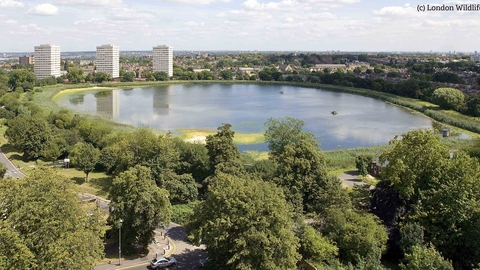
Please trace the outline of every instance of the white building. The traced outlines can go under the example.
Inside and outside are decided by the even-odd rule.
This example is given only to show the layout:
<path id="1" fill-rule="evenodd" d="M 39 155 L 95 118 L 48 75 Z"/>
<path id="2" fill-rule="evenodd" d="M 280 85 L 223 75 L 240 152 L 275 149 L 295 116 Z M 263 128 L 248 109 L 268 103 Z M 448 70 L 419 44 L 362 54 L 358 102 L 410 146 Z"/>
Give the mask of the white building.
<path id="1" fill-rule="evenodd" d="M 60 46 L 53 45 L 49 44 L 42 44 L 42 45 L 34 47 L 34 72 L 37 78 L 37 79 L 41 79 L 46 78 L 53 76 L 57 77 L 61 76 L 60 69 Z"/>
<path id="2" fill-rule="evenodd" d="M 96 72 L 104 72 L 108 74 L 113 78 L 119 78 L 119 46 L 109 44 L 107 45 L 97 46 L 96 63 Z"/>
<path id="3" fill-rule="evenodd" d="M 153 72 L 162 71 L 167 73 L 169 77 L 173 76 L 173 48 L 169 46 L 165 45 L 159 45 L 155 47 L 153 47 Z"/>

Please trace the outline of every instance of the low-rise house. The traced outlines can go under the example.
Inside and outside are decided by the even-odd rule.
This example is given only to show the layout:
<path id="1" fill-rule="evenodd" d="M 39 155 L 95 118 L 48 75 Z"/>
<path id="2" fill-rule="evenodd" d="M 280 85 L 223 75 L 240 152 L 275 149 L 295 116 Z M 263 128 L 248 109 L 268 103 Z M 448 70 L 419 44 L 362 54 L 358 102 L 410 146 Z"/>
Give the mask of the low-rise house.
<path id="1" fill-rule="evenodd" d="M 384 152 L 384 150 L 380 150 L 376 155 L 375 154 L 374 161 L 372 161 L 370 168 L 370 172 L 369 172 L 371 175 L 376 177 L 379 176 L 382 170 L 382 168 L 385 168 L 388 164 L 388 160 L 386 160 L 382 163 L 381 161 L 380 163 L 380 157 Z"/>
<path id="2" fill-rule="evenodd" d="M 293 71 L 292 67 L 291 66 L 287 64 L 288 65 L 279 65 L 277 68 L 280 72 Z"/>

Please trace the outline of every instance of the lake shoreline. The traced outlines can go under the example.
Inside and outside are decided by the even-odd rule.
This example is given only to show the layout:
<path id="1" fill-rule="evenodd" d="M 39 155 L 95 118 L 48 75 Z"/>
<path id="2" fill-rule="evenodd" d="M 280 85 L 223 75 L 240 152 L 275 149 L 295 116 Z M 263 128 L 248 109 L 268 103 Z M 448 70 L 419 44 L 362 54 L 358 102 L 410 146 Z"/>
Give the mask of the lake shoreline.
<path id="1" fill-rule="evenodd" d="M 35 98 L 39 93 L 47 97 L 54 106 L 49 108 L 52 111 L 57 111 L 63 108 L 54 101 L 59 97 L 66 94 L 94 90 L 106 90 L 104 91 L 119 89 L 143 88 L 176 84 L 185 84 L 189 85 L 198 84 L 242 84 L 265 85 L 280 85 L 304 87 L 324 90 L 336 92 L 343 92 L 373 98 L 375 98 L 369 95 L 364 95 L 355 91 L 343 91 L 339 88 L 332 90 L 332 87 L 328 85 L 310 85 L 291 83 L 261 82 L 219 81 L 165 81 L 167 82 L 129 83 L 107 83 L 95 85 L 88 84 L 80 85 L 65 85 L 53 87 L 44 87 L 34 95 L 34 102 L 39 100 Z M 331 153 L 346 153 L 350 161 L 353 155 L 349 152 L 359 152 L 355 149 L 362 149 L 360 152 L 367 152 L 371 153 L 376 151 L 380 148 L 386 148 L 389 144 L 382 144 L 375 146 L 350 148 L 346 148 L 331 150 L 322 150 Z M 134 126 L 122 124 L 114 121 L 96 116 L 94 116 L 84 113 L 91 118 L 100 120 L 107 123 L 116 129 L 125 130 L 134 130 Z M 204 139 L 207 135 L 214 134 L 217 130 L 208 130 L 206 135 L 192 135 L 200 129 L 191 129 L 191 134 L 188 135 L 188 129 L 183 129 L 182 137 L 188 140 L 193 138 L 203 143 Z M 392 103 L 387 100 L 377 98 L 385 102 L 411 111 L 423 113 L 410 107 L 395 103 Z M 152 128 L 157 133 L 165 133 L 165 131 Z M 258 142 L 258 133 L 256 137 L 254 141 Z M 236 137 L 241 134 L 236 133 Z M 464 132 L 470 135 L 470 132 Z M 265 157 L 265 154 L 261 156 Z"/>

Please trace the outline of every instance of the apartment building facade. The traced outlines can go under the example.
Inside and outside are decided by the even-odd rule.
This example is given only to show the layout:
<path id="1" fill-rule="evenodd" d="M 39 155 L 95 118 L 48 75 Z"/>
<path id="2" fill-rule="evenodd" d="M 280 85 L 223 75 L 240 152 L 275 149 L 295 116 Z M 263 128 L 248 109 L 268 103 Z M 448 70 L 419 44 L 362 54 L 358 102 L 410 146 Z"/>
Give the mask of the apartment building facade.
<path id="1" fill-rule="evenodd" d="M 34 57 L 32 56 L 28 56 L 27 55 L 19 57 L 19 64 L 22 65 L 29 65 L 34 64 Z"/>
<path id="2" fill-rule="evenodd" d="M 119 78 L 119 46 L 108 44 L 95 47 L 97 50 L 96 55 L 96 72 L 104 72 L 108 74 L 113 78 Z"/>
<path id="3" fill-rule="evenodd" d="M 173 47 L 172 47 L 165 45 L 159 45 L 155 47 L 153 47 L 153 72 L 162 71 L 166 73 L 169 77 L 173 76 Z"/>
<path id="4" fill-rule="evenodd" d="M 34 67 L 34 72 L 37 78 L 37 79 L 41 79 L 46 78 L 53 76 L 57 77 L 61 76 L 60 69 L 60 46 L 48 44 L 42 44 L 42 45 L 34 47 L 34 60 L 35 58 Z"/>

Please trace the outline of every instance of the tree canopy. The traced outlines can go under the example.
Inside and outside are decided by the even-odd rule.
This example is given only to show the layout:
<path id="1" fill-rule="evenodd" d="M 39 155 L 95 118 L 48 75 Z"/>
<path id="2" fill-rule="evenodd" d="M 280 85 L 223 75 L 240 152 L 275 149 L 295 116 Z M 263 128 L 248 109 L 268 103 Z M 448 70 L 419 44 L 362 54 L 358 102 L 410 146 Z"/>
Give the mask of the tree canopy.
<path id="1" fill-rule="evenodd" d="M 8 126 L 9 126 L 4 135 L 8 138 L 10 144 L 21 151 L 27 159 L 34 159 L 39 158 L 44 147 L 52 137 L 51 130 L 47 121 L 39 116 L 30 116 L 22 114 L 9 121 Z"/>
<path id="2" fill-rule="evenodd" d="M 291 206 L 286 203 L 282 190 L 269 183 L 258 180 L 245 179 L 230 175 L 219 173 L 211 180 L 205 201 L 199 204 L 195 210 L 187 227 L 191 237 L 196 244 L 200 242 L 206 245 L 206 251 L 210 259 L 209 263 L 213 268 L 244 269 L 293 269 L 300 258 L 297 249 L 299 247 L 298 240 L 294 235 L 292 229 L 292 220 L 293 214 Z"/>
<path id="3" fill-rule="evenodd" d="M 76 169 L 85 173 L 86 177 L 86 181 L 88 181 L 88 177 L 89 173 L 93 171 L 96 165 L 99 161 L 100 155 L 100 150 L 96 149 L 92 144 L 79 142 L 74 147 L 70 154 L 71 160 L 72 165 L 74 165 Z"/>
<path id="4" fill-rule="evenodd" d="M 2 204 L 2 218 L 0 222 L 0 269 L 25 269 L 31 267 L 35 269 L 91 269 L 96 262 L 103 258 L 103 248 L 102 236 L 105 223 L 96 206 L 82 205 L 71 181 L 60 175 L 52 169 L 44 168 L 36 170 L 26 178 L 18 179 L 5 179 L 0 181 L 0 200 Z"/>
<path id="5" fill-rule="evenodd" d="M 150 170 L 143 166 L 138 165 L 119 174 L 114 180 L 110 189 L 109 197 L 111 200 L 110 205 L 113 209 L 108 219 L 110 223 L 115 225 L 113 230 L 118 232 L 120 226 L 119 221 L 122 220 L 121 224 L 122 228 L 122 243 L 126 254 L 131 254 L 138 250 L 135 247 L 140 246 L 143 250 L 152 242 L 154 235 L 154 229 L 161 227 L 165 227 L 170 223 L 171 207 L 168 197 L 168 192 L 164 189 L 159 188 L 151 177 Z M 118 236 L 118 233 L 113 234 Z"/>
<path id="6" fill-rule="evenodd" d="M 268 156 L 271 156 L 273 160 L 277 160 L 278 156 L 282 153 L 284 149 L 287 145 L 296 144 L 301 140 L 305 140 L 309 142 L 315 146 L 318 146 L 318 142 L 316 141 L 313 133 L 303 131 L 302 129 L 305 125 L 304 121 L 289 117 L 285 117 L 284 119 L 280 119 L 270 118 L 265 124 L 266 128 L 265 135 L 265 139 L 269 146 L 270 151 Z"/>
<path id="7" fill-rule="evenodd" d="M 441 143 L 438 137 L 429 130 L 416 130 L 402 134 L 401 139 L 396 139 L 390 142 L 394 145 L 393 150 L 384 152 L 379 159 L 383 163 L 387 160 L 388 164 L 381 174 L 382 178 L 387 179 L 391 181 L 401 196 L 407 199 L 414 198 L 418 198 L 420 191 L 427 189 L 432 183 L 432 177 L 436 168 L 449 157 L 449 149 Z"/>
<path id="8" fill-rule="evenodd" d="M 433 92 L 432 97 L 433 101 L 441 107 L 445 109 L 452 109 L 457 110 L 463 105 L 465 98 L 465 96 L 460 90 L 452 88 L 438 88 Z"/>

